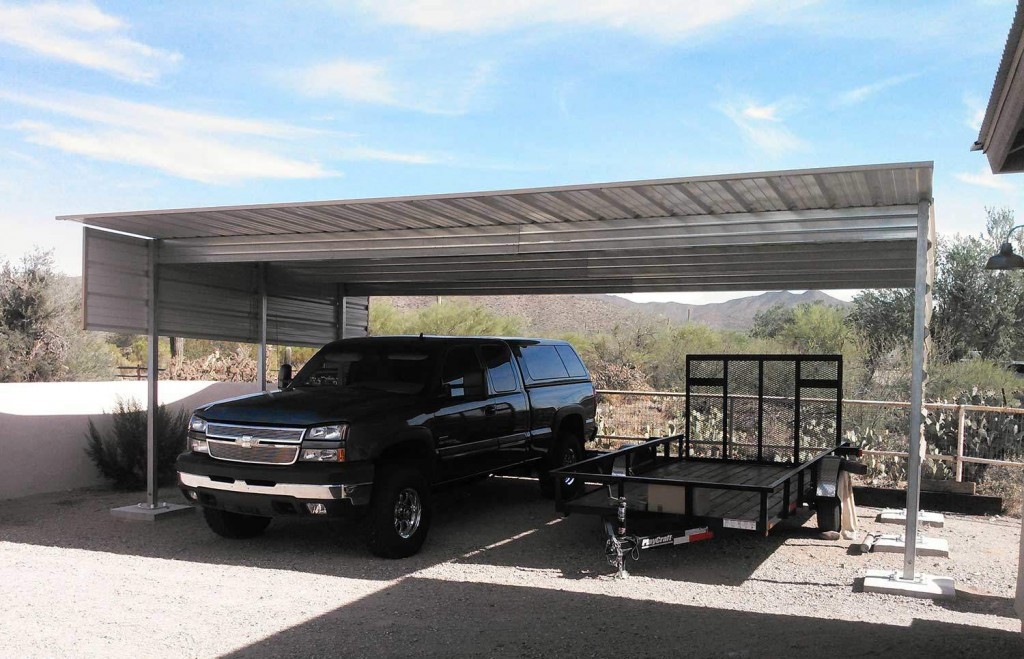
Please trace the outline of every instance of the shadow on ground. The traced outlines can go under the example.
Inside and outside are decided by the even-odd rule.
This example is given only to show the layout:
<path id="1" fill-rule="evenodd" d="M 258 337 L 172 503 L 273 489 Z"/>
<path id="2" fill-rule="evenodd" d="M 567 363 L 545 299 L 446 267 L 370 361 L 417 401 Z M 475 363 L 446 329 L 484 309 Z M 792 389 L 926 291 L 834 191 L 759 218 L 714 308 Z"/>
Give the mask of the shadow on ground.
<path id="1" fill-rule="evenodd" d="M 221 539 L 208 530 L 198 513 L 152 523 L 119 521 L 110 515 L 110 508 L 139 501 L 141 494 L 82 491 L 0 502 L 0 540 L 22 543 L 216 564 L 251 566 L 356 578 L 392 580 L 441 563 L 489 564 L 560 571 L 564 578 L 577 579 L 609 574 L 613 571 L 604 558 L 604 531 L 598 517 L 575 515 L 565 518 L 554 511 L 552 502 L 541 498 L 535 480 L 494 478 L 474 485 L 437 493 L 434 523 L 422 553 L 401 561 L 380 560 L 367 553 L 359 523 L 329 524 L 313 520 L 277 519 L 262 537 L 242 541 Z M 792 522 L 778 527 L 767 539 L 751 533 L 736 532 L 694 545 L 660 548 L 642 553 L 642 561 L 629 569 L 653 578 L 739 586 L 788 538 L 816 535 Z M 163 500 L 184 502 L 176 489 L 161 490 Z M 329 557 L 333 560 L 308 561 L 309 556 Z M 701 570 L 687 569 L 698 564 Z"/>
<path id="2" fill-rule="evenodd" d="M 961 656 L 1020 657 L 1024 651 L 1024 639 L 1014 632 L 918 620 L 904 626 L 695 607 L 529 587 L 452 582 L 414 577 L 241 649 L 230 657 L 351 655 L 358 656 L 456 655 L 461 656 L 701 656 L 755 657 L 768 656 Z"/>

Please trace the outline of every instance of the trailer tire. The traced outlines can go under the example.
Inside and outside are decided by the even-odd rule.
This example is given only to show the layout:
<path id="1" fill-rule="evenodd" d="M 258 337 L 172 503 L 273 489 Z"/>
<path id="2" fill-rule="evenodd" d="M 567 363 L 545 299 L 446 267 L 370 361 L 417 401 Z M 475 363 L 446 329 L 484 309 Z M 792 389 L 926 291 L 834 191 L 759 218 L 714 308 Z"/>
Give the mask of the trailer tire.
<path id="1" fill-rule="evenodd" d="M 375 484 L 369 512 L 367 535 L 367 546 L 374 555 L 384 558 L 397 559 L 409 557 L 417 553 L 425 541 L 432 517 L 432 500 L 428 481 L 421 471 L 412 466 L 399 464 L 385 468 L 379 476 L 379 484 Z"/>
<path id="2" fill-rule="evenodd" d="M 840 499 L 832 498 L 818 498 L 816 502 L 817 525 L 819 530 L 823 532 L 839 532 L 841 529 L 841 516 L 842 512 Z"/>
<path id="3" fill-rule="evenodd" d="M 581 439 L 575 433 L 567 432 L 561 434 L 546 458 L 543 470 L 539 476 L 539 483 L 542 496 L 551 500 L 555 497 L 556 479 L 550 474 L 549 470 L 575 463 L 584 458 L 583 445 Z M 581 479 L 568 477 L 562 479 L 560 485 L 563 498 L 572 499 L 584 489 Z"/>
<path id="4" fill-rule="evenodd" d="M 222 537 L 234 539 L 246 539 L 255 537 L 263 533 L 271 522 L 272 518 L 236 513 L 203 506 L 202 510 L 205 521 L 212 531 Z"/>

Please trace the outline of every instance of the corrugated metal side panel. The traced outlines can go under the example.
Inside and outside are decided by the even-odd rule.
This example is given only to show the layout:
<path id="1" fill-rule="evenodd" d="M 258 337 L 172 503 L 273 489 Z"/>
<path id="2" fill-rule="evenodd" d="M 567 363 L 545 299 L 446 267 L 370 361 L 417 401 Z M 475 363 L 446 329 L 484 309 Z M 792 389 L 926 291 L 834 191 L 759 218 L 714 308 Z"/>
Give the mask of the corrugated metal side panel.
<path id="1" fill-rule="evenodd" d="M 346 308 L 345 319 L 346 323 L 344 335 L 345 338 L 352 338 L 366 336 L 369 334 L 369 296 L 350 296 L 345 298 L 346 304 Z"/>
<path id="2" fill-rule="evenodd" d="M 148 240 L 127 236 L 86 227 L 84 231 L 83 248 L 83 322 L 85 329 L 129 333 L 142 333 L 146 331 L 148 253 Z"/>
<path id="3" fill-rule="evenodd" d="M 327 297 L 287 296 L 270 294 L 268 298 L 268 312 L 267 331 L 268 343 L 279 345 L 301 345 L 318 347 L 336 339 L 337 325 L 337 307 L 333 296 Z"/>
<path id="4" fill-rule="evenodd" d="M 161 335 L 254 343 L 258 341 L 256 278 L 256 268 L 251 264 L 212 264 L 201 267 L 185 265 L 163 265 L 159 267 L 158 298 L 158 326 Z"/>

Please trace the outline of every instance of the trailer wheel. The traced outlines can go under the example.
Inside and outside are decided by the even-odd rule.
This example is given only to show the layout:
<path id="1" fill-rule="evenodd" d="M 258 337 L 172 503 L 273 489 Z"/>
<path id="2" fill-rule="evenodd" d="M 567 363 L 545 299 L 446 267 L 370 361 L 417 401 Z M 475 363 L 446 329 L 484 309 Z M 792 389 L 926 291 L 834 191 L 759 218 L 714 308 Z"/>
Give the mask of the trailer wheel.
<path id="1" fill-rule="evenodd" d="M 819 530 L 823 532 L 839 532 L 841 529 L 841 503 L 839 499 L 829 498 L 818 498 L 816 502 L 817 525 Z"/>
<path id="2" fill-rule="evenodd" d="M 432 517 L 431 493 L 426 479 L 420 471 L 409 465 L 397 465 L 386 468 L 380 475 L 379 485 L 375 483 L 368 522 L 367 544 L 372 554 L 385 558 L 406 558 L 417 553 L 425 541 Z"/>
<path id="3" fill-rule="evenodd" d="M 583 459 L 584 455 L 582 442 L 576 434 L 567 431 L 561 435 L 555 443 L 553 449 L 549 452 L 542 472 L 539 478 L 539 482 L 542 495 L 546 498 L 555 498 L 555 479 L 548 470 L 570 465 Z M 571 498 L 582 491 L 583 485 L 579 478 L 563 477 L 560 483 L 562 495 L 567 498 Z"/>
<path id="4" fill-rule="evenodd" d="M 237 539 L 253 538 L 261 534 L 271 522 L 271 518 L 230 512 L 203 506 L 203 515 L 207 524 L 216 534 L 226 538 Z"/>

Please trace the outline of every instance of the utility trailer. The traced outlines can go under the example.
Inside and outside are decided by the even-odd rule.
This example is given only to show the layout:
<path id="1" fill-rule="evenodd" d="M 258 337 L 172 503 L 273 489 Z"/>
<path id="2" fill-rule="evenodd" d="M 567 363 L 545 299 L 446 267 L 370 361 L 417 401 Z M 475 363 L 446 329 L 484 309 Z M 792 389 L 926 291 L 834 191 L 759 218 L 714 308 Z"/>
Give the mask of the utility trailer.
<path id="1" fill-rule="evenodd" d="M 686 360 L 685 432 L 597 455 L 557 470 L 556 508 L 561 512 L 602 516 L 608 536 L 605 554 L 623 577 L 625 557 L 638 558 L 642 550 L 710 539 L 724 528 L 768 534 L 774 526 L 806 505 L 815 509 L 822 531 L 839 531 L 843 504 L 838 492 L 839 472 L 865 473 L 866 466 L 846 458 L 860 452 L 842 440 L 842 357 L 837 355 L 690 355 Z"/>

